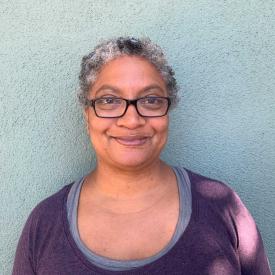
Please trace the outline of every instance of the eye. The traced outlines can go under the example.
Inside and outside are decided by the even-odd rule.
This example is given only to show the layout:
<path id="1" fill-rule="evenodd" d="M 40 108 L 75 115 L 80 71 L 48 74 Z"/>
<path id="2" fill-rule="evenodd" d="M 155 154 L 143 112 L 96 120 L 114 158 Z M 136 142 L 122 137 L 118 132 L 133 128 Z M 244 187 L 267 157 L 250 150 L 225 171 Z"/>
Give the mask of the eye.
<path id="1" fill-rule="evenodd" d="M 116 104 L 121 104 L 122 100 L 120 98 L 112 97 L 104 97 L 96 99 L 96 104 L 103 105 L 107 105 L 111 104 L 109 105 Z"/>
<path id="2" fill-rule="evenodd" d="M 163 98 L 159 97 L 145 97 L 140 99 L 140 103 L 143 105 L 159 105 L 163 104 L 164 100 Z"/>
<path id="3" fill-rule="evenodd" d="M 102 98 L 97 98 L 95 101 L 95 107 L 97 111 L 103 110 L 106 111 L 114 110 L 122 107 L 124 102 L 123 99 L 115 97 L 100 97 Z"/>

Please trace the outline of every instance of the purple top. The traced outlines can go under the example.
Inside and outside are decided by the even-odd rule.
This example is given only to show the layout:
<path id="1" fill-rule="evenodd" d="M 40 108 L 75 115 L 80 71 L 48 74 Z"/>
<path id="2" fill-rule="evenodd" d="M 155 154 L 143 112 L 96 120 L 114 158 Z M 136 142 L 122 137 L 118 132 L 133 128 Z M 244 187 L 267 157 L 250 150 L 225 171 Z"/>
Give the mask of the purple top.
<path id="1" fill-rule="evenodd" d="M 160 258 L 150 264 L 127 271 L 107 271 L 90 263 L 78 248 L 71 235 L 67 218 L 66 201 L 71 185 L 66 186 L 58 192 L 40 203 L 32 212 L 27 221 L 18 244 L 13 271 L 13 275 L 28 275 L 35 274 L 52 275 L 121 274 L 130 274 L 134 275 L 141 274 L 186 274 L 190 275 L 195 274 L 227 275 L 240 274 L 271 275 L 271 273 L 261 237 L 253 219 L 235 192 L 223 183 L 206 178 L 188 171 L 191 184 L 192 200 L 192 212 L 190 221 L 184 233 L 172 249 Z"/>

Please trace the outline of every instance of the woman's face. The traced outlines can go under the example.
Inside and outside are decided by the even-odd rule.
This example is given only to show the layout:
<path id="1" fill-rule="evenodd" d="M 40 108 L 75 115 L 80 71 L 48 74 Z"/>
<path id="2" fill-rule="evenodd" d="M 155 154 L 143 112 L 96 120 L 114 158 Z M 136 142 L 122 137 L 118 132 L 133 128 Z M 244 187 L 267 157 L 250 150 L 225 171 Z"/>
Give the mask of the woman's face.
<path id="1" fill-rule="evenodd" d="M 127 110 L 124 116 L 119 118 L 100 118 L 95 115 L 94 109 L 89 107 L 85 109 L 85 116 L 89 135 L 97 156 L 98 165 L 105 164 L 124 169 L 135 169 L 147 166 L 152 164 L 159 159 L 159 155 L 167 140 L 168 124 L 169 121 L 168 116 L 149 118 L 140 116 L 133 105 L 130 105 Z M 107 96 L 115 96 L 127 99 L 134 99 L 145 96 L 168 96 L 165 83 L 159 73 L 152 64 L 142 58 L 130 56 L 124 56 L 113 60 L 103 66 L 92 88 L 89 93 L 89 99 Z"/>

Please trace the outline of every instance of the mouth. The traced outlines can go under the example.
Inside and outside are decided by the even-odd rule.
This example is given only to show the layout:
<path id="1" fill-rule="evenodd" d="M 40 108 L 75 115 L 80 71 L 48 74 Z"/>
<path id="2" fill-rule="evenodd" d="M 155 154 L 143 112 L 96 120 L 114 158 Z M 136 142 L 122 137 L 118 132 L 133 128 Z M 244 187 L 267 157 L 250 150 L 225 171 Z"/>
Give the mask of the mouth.
<path id="1" fill-rule="evenodd" d="M 121 136 L 119 137 L 112 137 L 120 144 L 126 146 L 139 146 L 143 145 L 148 141 L 149 137 L 145 136 Z"/>

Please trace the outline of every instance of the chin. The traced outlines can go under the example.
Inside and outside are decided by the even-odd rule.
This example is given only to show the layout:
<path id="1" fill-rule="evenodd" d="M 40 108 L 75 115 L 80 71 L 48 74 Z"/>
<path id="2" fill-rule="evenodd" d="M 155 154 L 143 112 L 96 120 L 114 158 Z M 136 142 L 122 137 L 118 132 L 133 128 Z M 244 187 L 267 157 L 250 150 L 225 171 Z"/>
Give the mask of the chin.
<path id="1" fill-rule="evenodd" d="M 123 157 L 112 161 L 117 164 L 118 168 L 119 167 L 122 169 L 131 169 L 129 170 L 140 168 L 146 166 L 151 166 L 149 165 L 155 162 L 154 159 L 146 157 L 136 156 L 128 156 L 130 155 Z"/>

